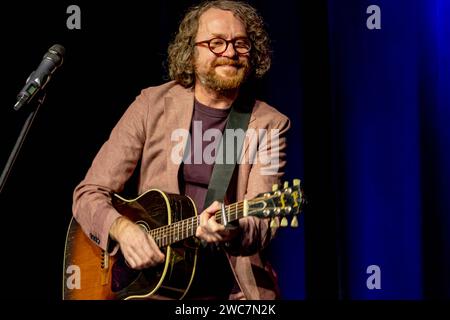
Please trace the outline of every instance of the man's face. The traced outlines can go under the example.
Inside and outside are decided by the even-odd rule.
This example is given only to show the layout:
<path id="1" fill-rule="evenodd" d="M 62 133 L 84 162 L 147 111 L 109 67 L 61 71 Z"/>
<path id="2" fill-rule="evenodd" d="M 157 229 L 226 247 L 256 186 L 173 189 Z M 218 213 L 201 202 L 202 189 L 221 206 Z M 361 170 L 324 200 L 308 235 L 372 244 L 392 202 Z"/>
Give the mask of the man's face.
<path id="1" fill-rule="evenodd" d="M 210 51 L 207 44 L 204 44 L 196 46 L 195 63 L 196 81 L 196 85 L 202 85 L 210 89 L 217 91 L 236 89 L 244 82 L 250 70 L 249 59 L 250 53 L 241 54 L 235 51 L 232 43 L 229 43 L 226 51 L 220 54 L 216 54 Z M 199 26 L 196 39 L 196 43 L 218 37 L 222 38 L 226 40 L 230 40 L 247 36 L 244 24 L 229 11 L 212 8 L 202 14 L 199 21 Z"/>

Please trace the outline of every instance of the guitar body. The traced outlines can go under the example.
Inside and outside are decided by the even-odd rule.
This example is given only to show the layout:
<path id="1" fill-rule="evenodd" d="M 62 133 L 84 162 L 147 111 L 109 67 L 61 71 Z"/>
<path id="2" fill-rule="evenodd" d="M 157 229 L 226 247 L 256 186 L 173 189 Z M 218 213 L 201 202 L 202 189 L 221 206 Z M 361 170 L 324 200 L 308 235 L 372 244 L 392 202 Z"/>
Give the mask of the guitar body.
<path id="1" fill-rule="evenodd" d="M 191 238 L 160 247 L 166 258 L 164 263 L 152 268 L 141 270 L 134 270 L 128 267 L 125 260 L 119 251 L 115 255 L 111 256 L 92 242 L 84 233 L 78 223 L 72 218 L 67 234 L 64 261 L 63 288 L 63 300 L 140 299 L 182 299 L 188 291 L 194 277 L 197 258 L 197 248 L 193 239 Z M 127 200 L 117 195 L 113 195 L 112 202 L 116 210 L 148 231 L 186 219 L 198 214 L 193 201 L 188 197 L 180 195 L 165 193 L 157 189 L 153 189 L 132 200 Z"/>

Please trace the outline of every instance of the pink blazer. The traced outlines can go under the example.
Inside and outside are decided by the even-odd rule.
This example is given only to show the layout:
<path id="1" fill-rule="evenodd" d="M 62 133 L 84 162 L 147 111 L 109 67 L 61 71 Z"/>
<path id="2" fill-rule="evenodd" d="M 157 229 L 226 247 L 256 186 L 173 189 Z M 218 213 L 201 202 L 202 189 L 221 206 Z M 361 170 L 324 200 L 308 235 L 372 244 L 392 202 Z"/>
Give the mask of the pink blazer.
<path id="1" fill-rule="evenodd" d="M 87 236 L 103 249 L 107 249 L 110 226 L 120 214 L 112 207 L 109 192 L 120 193 L 141 158 L 138 189 L 141 194 L 152 187 L 171 193 L 179 193 L 178 180 L 178 171 L 180 164 L 174 163 L 171 157 L 172 147 L 177 143 L 171 140 L 172 131 L 182 128 L 189 131 L 193 112 L 194 98 L 193 90 L 184 88 L 174 82 L 169 82 L 159 86 L 144 89 L 123 115 L 96 156 L 84 179 L 76 188 L 73 195 L 73 214 Z M 278 297 L 276 275 L 268 262 L 260 256 L 259 252 L 267 246 L 273 235 L 266 219 L 248 217 L 240 220 L 240 225 L 244 232 L 241 245 L 241 251 L 236 255 L 227 254 L 234 274 L 245 298 L 250 299 L 274 299 Z M 248 129 L 279 129 L 278 164 L 269 164 L 272 174 L 267 174 L 268 164 L 261 161 L 243 161 L 238 168 L 236 199 L 241 202 L 244 198 L 251 199 L 260 193 L 270 191 L 273 184 L 280 182 L 286 161 L 286 142 L 285 135 L 290 125 L 288 118 L 264 102 L 256 101 L 251 116 Z M 247 139 L 244 143 L 244 160 L 255 153 L 251 144 Z M 256 153 L 270 152 L 270 143 L 259 142 Z M 241 294 L 230 298 L 243 298 Z"/>

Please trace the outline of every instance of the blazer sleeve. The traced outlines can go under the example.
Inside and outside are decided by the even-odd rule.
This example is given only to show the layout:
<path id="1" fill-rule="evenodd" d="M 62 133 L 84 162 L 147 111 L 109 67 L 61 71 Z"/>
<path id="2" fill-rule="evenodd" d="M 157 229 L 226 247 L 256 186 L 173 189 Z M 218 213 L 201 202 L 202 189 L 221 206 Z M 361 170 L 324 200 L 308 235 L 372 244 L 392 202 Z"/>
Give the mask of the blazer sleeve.
<path id="1" fill-rule="evenodd" d="M 129 107 L 113 129 L 108 139 L 103 145 L 97 154 L 83 181 L 75 189 L 73 195 L 73 215 L 85 233 L 90 239 L 104 250 L 108 249 L 109 230 L 112 224 L 120 215 L 112 206 L 111 194 L 121 192 L 126 182 L 132 174 L 142 154 L 143 147 L 145 142 L 148 111 L 148 100 L 143 92 L 142 92 Z"/>
<path id="2" fill-rule="evenodd" d="M 268 135 L 271 139 L 263 139 L 258 148 L 256 160 L 250 171 L 245 199 L 251 199 L 262 193 L 272 191 L 272 184 L 279 184 L 284 173 L 286 162 L 286 134 L 290 126 L 290 120 L 283 115 L 276 124 L 269 127 Z M 252 255 L 264 249 L 269 243 L 275 234 L 276 230 L 270 230 L 270 219 L 262 219 L 252 216 L 239 219 L 240 234 L 237 238 L 227 245 L 229 253 L 233 255 Z"/>

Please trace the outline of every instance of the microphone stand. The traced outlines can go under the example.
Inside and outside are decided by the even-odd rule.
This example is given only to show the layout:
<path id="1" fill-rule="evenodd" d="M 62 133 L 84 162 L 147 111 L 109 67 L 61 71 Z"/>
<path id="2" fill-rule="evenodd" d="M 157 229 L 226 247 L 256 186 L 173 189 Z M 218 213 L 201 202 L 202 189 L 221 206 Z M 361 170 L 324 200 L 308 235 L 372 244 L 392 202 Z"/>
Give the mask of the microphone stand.
<path id="1" fill-rule="evenodd" d="M 25 140 L 28 132 L 39 110 L 45 99 L 46 94 L 43 92 L 36 98 L 37 103 L 33 107 L 30 102 L 30 104 L 25 106 L 25 108 L 30 108 L 29 114 L 25 121 L 18 137 L 9 157 L 7 161 L 0 177 L 0 195 L 3 189 L 10 174 L 12 168 L 18 155 Z"/>

